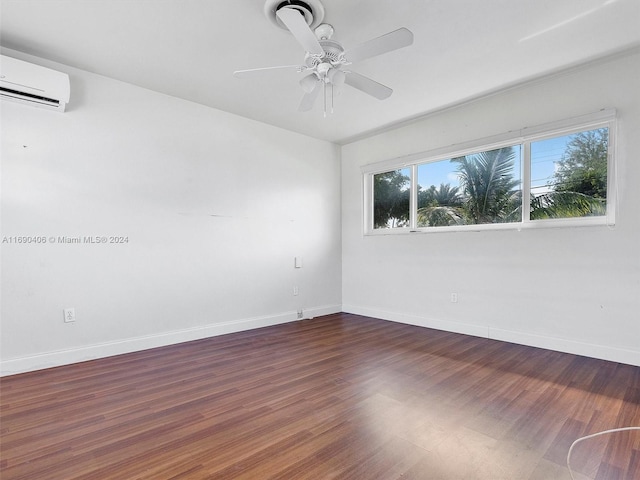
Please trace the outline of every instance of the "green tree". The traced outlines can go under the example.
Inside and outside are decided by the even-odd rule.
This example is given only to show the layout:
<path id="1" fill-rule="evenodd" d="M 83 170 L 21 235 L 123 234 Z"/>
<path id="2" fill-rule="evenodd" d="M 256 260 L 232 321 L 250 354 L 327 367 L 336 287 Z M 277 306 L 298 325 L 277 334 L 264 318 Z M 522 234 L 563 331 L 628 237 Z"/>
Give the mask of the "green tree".
<path id="1" fill-rule="evenodd" d="M 568 143 L 557 170 L 554 175 L 555 184 L 554 191 L 579 193 L 594 198 L 606 199 L 607 191 L 607 164 L 608 142 L 608 128 L 598 129 L 575 134 Z"/>
<path id="2" fill-rule="evenodd" d="M 607 177 L 608 134 L 607 127 L 574 134 L 568 143 L 554 175 L 554 184 L 551 191 L 537 196 L 532 196 L 530 219 L 564 218 L 606 215 Z"/>
<path id="3" fill-rule="evenodd" d="M 452 159 L 451 161 L 458 164 L 458 170 L 464 197 L 464 210 L 468 224 L 499 223 L 521 220 L 521 192 L 517 187 L 520 181 L 514 177 L 515 155 L 514 149 L 509 147 L 494 150 Z"/>
<path id="4" fill-rule="evenodd" d="M 392 171 L 374 175 L 374 228 L 401 227 L 409 223 L 409 210 L 410 194 L 409 190 L 410 180 L 408 176 L 402 174 L 401 170 Z"/>

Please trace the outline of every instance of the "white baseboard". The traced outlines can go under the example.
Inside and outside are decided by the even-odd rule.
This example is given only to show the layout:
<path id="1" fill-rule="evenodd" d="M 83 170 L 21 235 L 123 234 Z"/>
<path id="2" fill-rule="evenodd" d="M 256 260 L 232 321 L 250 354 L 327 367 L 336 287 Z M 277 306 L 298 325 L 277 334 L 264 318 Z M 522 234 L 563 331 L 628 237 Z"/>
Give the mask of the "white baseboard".
<path id="1" fill-rule="evenodd" d="M 297 320 L 297 312 L 284 313 L 212 324 L 199 327 L 98 344 L 5 360 L 0 362 L 0 376 L 10 375 L 112 356 L 247 330 L 290 322 Z M 493 328 L 486 326 L 460 323 L 396 312 L 392 312 L 366 307 L 351 305 L 330 305 L 305 309 L 305 319 L 342 312 L 363 315 L 401 323 L 514 343 L 617 362 L 636 366 L 640 366 L 640 351 L 630 350 L 603 345 L 585 343 L 539 335 Z"/>
<path id="2" fill-rule="evenodd" d="M 627 364 L 635 366 L 640 366 L 640 351 L 636 350 L 631 350 L 605 345 L 587 343 L 553 337 L 544 336 L 523 332 L 517 332 L 501 329 L 491 328 L 489 332 L 489 338 L 514 343 L 583 356 Z"/>
<path id="3" fill-rule="evenodd" d="M 64 365 L 170 345 L 216 336 L 269 326 L 296 321 L 298 312 L 286 312 L 277 314 L 212 324 L 193 328 L 150 335 L 91 345 L 70 349 L 49 352 L 0 361 L 0 376 L 5 376 Z M 341 312 L 341 305 L 328 305 L 304 309 L 304 318 L 310 318 Z"/>
<path id="4" fill-rule="evenodd" d="M 446 331 L 456 333 L 460 333 L 479 337 L 488 338 L 488 328 L 481 326 L 447 321 L 409 314 L 387 311 L 365 307 L 352 305 L 343 305 L 343 312 L 372 317 L 390 321 Z"/>
<path id="5" fill-rule="evenodd" d="M 366 307 L 351 305 L 343 305 L 342 312 L 367 316 L 396 322 L 486 338 L 535 347 L 594 358 L 622 363 L 636 366 L 640 366 L 640 351 L 626 349 L 604 345 L 594 344 L 522 332 L 494 328 L 487 326 L 467 324 L 436 319 L 397 312 L 392 312 Z"/>

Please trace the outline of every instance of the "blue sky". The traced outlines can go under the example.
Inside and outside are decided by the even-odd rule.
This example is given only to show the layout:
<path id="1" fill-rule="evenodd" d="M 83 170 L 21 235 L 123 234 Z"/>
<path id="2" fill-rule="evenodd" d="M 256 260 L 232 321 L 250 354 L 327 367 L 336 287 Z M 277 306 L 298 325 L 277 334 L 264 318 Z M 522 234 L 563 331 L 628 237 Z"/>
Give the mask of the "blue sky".
<path id="1" fill-rule="evenodd" d="M 573 135 L 568 135 L 531 143 L 531 190 L 533 194 L 539 194 L 550 190 L 550 186 L 553 182 L 553 177 L 556 167 L 556 163 L 560 161 L 568 143 L 571 139 Z"/>
<path id="2" fill-rule="evenodd" d="M 561 158 L 572 135 L 567 135 L 531 143 L 531 164 L 532 193 L 542 193 L 548 189 L 553 180 L 556 164 Z M 440 161 L 423 164 L 418 167 L 418 183 L 424 190 L 433 185 L 439 187 L 441 183 L 460 186 L 457 174 L 457 165 L 446 159 Z M 515 146 L 517 158 L 514 170 L 514 175 L 520 178 L 520 145 Z M 409 175 L 410 170 L 406 169 L 405 175 Z"/>

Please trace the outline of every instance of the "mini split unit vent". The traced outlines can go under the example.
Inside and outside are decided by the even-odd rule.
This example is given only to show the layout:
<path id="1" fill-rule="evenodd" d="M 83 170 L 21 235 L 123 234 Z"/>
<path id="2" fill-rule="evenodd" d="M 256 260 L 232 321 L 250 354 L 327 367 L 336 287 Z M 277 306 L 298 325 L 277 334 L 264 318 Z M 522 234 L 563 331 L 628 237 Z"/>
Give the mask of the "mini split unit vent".
<path id="1" fill-rule="evenodd" d="M 63 112 L 70 96 L 69 75 L 54 70 L 2 55 L 0 55 L 0 97 L 7 100 Z"/>

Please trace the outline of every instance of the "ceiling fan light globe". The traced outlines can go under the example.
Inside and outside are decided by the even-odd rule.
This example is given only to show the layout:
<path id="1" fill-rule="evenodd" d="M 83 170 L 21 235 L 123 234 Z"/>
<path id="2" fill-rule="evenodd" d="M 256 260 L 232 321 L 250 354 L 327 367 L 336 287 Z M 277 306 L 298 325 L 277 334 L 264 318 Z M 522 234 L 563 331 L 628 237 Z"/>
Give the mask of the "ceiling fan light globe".
<path id="1" fill-rule="evenodd" d="M 331 38 L 334 33 L 334 29 L 332 25 L 324 23 L 316 27 L 314 31 L 319 40 L 327 40 Z"/>
<path id="2" fill-rule="evenodd" d="M 313 73 L 302 78 L 299 83 L 303 90 L 307 93 L 311 93 L 317 86 L 318 80 L 317 76 Z"/>
<path id="3" fill-rule="evenodd" d="M 326 77 L 330 71 L 334 70 L 334 69 L 330 63 L 326 62 L 322 62 L 317 66 L 317 70 L 318 74 L 322 77 Z"/>

